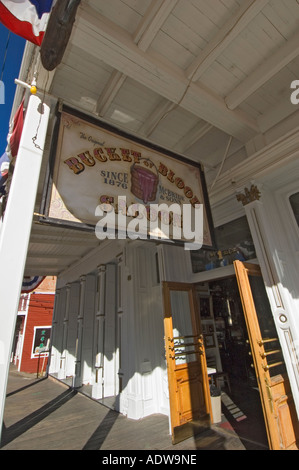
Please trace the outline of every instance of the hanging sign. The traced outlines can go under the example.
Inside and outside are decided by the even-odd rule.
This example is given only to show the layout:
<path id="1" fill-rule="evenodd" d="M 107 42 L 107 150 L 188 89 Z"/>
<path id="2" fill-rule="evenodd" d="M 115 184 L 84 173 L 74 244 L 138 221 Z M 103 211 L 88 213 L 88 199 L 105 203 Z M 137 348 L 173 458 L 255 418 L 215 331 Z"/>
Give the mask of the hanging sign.
<path id="1" fill-rule="evenodd" d="M 169 230 L 165 237 L 171 240 L 190 240 L 202 231 L 202 246 L 213 247 L 213 236 L 210 212 L 203 171 L 200 165 L 185 159 L 112 128 L 67 109 L 59 115 L 57 132 L 54 138 L 48 187 L 43 199 L 42 209 L 44 216 L 41 221 L 84 229 L 94 229 L 98 238 L 113 238 L 117 232 L 119 238 L 155 238 L 153 232 L 163 239 L 163 230 L 156 226 L 154 221 L 165 222 Z M 200 208 L 202 217 L 202 227 L 197 226 L 193 212 Z M 192 227 L 185 223 L 191 214 Z M 112 231 L 114 223 L 117 231 Z M 181 230 L 181 239 L 178 235 Z"/>

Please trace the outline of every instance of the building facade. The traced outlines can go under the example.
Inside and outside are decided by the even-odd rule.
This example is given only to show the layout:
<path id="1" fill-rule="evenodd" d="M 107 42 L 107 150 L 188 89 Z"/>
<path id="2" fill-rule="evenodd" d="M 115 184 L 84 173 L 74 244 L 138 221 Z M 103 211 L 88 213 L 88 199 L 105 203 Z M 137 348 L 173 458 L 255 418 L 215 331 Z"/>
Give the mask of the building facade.
<path id="1" fill-rule="evenodd" d="M 93 1 L 81 2 L 62 61 L 51 71 L 44 60 L 52 41 L 45 40 L 41 51 L 32 45 L 26 45 L 13 112 L 25 94 L 26 118 L 17 161 L 27 156 L 34 172 L 26 206 L 17 196 L 21 186 L 12 185 L 1 232 L 3 252 L 7 252 L 17 213 L 24 215 L 23 225 L 27 238 L 13 254 L 25 263 L 25 271 L 19 266 L 20 275 L 56 275 L 57 283 L 51 341 L 50 374 L 135 420 L 156 413 L 167 414 L 174 443 L 179 441 L 187 429 L 193 433 L 198 421 L 205 427 L 214 421 L 209 384 L 214 383 L 233 397 L 256 392 L 270 449 L 296 449 L 298 444 L 299 393 L 298 250 L 299 246 L 298 203 L 299 150 L 298 105 L 291 99 L 298 70 L 298 2 L 267 1 L 215 3 L 213 10 L 205 1 L 120 1 Z M 118 196 L 127 198 L 128 204 L 142 203 L 147 207 L 157 202 L 203 205 L 202 248 L 186 249 L 185 238 L 137 236 L 122 235 L 122 222 L 133 219 L 126 206 L 113 206 Z M 17 162 L 13 178 L 20 183 L 29 174 L 28 165 Z M 122 215 L 114 232 L 107 214 Z M 37 94 L 29 97 L 28 84 L 37 85 Z M 25 217 L 33 213 L 33 225 Z M 100 215 L 106 224 L 98 225 Z"/>
<path id="2" fill-rule="evenodd" d="M 21 294 L 19 305 L 15 337 L 12 354 L 12 361 L 20 372 L 32 373 L 41 376 L 45 374 L 47 369 L 52 325 L 53 312 L 56 284 L 56 280 L 47 276 L 33 292 Z"/>

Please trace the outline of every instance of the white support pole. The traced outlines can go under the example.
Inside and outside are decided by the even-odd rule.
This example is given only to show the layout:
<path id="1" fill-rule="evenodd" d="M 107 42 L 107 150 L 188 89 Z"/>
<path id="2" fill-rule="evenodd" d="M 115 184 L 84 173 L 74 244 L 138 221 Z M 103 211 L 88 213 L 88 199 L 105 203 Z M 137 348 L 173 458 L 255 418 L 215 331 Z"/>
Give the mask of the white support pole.
<path id="1" fill-rule="evenodd" d="M 299 360 L 298 349 L 299 339 L 296 307 L 291 304 L 288 297 L 292 294 L 284 287 L 280 257 L 283 258 L 283 252 L 273 237 L 273 228 L 276 225 L 269 225 L 268 213 L 272 215 L 269 205 L 265 207 L 262 201 L 256 200 L 244 206 L 248 222 L 254 243 L 271 308 L 286 367 L 298 418 L 299 418 L 299 392 L 298 388 L 299 378 Z"/>
<path id="2" fill-rule="evenodd" d="M 0 236 L 0 260 L 1 264 L 0 275 L 0 439 L 1 437 L 2 427 L 11 351 L 13 340 L 19 301 L 26 260 L 30 234 L 43 154 L 43 149 L 45 141 L 50 112 L 48 104 L 42 104 L 38 96 L 32 95 L 29 100 L 15 168 Z M 33 138 L 38 133 L 36 142 L 34 145 Z"/>

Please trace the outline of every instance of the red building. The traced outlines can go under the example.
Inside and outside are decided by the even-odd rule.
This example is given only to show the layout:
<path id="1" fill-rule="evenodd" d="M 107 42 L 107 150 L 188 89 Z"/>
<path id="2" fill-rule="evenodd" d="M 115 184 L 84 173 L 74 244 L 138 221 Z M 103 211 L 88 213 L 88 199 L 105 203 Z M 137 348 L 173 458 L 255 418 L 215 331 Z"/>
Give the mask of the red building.
<path id="1" fill-rule="evenodd" d="M 55 293 L 56 277 L 46 277 L 40 285 L 32 293 L 22 293 L 20 297 L 15 338 L 12 355 L 12 360 L 17 367 L 19 371 L 30 373 L 36 373 L 40 375 L 46 370 L 48 359 L 48 353 L 50 340 L 52 321 Z"/>

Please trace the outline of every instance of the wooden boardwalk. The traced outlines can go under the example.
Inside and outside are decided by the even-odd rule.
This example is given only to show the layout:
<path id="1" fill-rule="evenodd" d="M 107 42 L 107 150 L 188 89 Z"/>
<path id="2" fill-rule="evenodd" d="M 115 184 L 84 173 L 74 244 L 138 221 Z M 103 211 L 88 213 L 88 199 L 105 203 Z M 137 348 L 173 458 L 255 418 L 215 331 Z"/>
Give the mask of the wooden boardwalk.
<path id="1" fill-rule="evenodd" d="M 197 450 L 247 450 L 236 434 L 214 426 L 196 438 L 191 438 L 175 446 L 172 445 L 168 427 L 168 418 L 163 415 L 154 415 L 137 421 L 129 419 L 72 389 L 50 377 L 40 379 L 16 372 L 12 367 L 10 372 L 5 407 L 4 424 L 2 434 L 1 450 L 110 450 L 178 451 Z"/>

